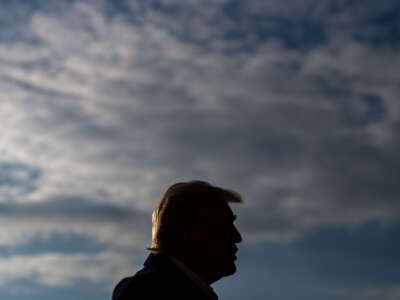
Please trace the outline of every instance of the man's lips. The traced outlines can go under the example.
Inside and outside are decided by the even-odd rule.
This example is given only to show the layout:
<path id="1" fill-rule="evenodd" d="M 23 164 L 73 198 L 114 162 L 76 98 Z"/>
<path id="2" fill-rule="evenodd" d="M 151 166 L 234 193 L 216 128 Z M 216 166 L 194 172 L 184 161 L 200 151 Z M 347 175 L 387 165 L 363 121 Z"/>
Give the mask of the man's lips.
<path id="1" fill-rule="evenodd" d="M 237 258 L 236 254 L 238 250 L 238 249 L 235 245 L 235 247 L 233 251 L 233 255 L 235 261 Z"/>

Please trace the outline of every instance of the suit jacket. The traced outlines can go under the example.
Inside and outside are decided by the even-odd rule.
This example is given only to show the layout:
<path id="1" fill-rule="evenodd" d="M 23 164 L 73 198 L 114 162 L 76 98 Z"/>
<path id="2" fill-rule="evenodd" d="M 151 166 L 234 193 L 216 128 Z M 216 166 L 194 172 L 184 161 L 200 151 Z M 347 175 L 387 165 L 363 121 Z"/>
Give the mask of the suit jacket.
<path id="1" fill-rule="evenodd" d="M 158 254 L 150 254 L 144 264 L 144 268 L 137 272 L 134 276 L 123 279 L 117 285 L 114 290 L 112 300 L 157 300 L 162 299 L 175 300 L 179 299 L 192 300 L 206 300 L 207 297 L 203 290 L 196 285 L 187 275 L 164 254 L 160 253 Z"/>

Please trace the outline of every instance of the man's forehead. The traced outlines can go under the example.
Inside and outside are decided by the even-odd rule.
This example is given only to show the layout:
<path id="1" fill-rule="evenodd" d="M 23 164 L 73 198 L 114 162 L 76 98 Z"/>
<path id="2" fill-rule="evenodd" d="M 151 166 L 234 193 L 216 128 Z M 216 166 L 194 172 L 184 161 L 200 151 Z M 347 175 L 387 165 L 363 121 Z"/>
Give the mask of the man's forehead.
<path id="1" fill-rule="evenodd" d="M 227 218 L 232 219 L 232 220 L 236 219 L 236 214 L 235 216 L 229 204 L 225 201 L 225 205 L 224 212 L 226 214 Z"/>
<path id="2" fill-rule="evenodd" d="M 221 219 L 227 219 L 232 220 L 236 219 L 236 214 L 235 216 L 233 212 L 227 201 L 223 200 L 220 200 L 216 201 L 212 201 L 212 203 L 208 205 L 203 205 L 201 211 L 203 216 L 207 217 L 208 216 L 214 216 Z"/>

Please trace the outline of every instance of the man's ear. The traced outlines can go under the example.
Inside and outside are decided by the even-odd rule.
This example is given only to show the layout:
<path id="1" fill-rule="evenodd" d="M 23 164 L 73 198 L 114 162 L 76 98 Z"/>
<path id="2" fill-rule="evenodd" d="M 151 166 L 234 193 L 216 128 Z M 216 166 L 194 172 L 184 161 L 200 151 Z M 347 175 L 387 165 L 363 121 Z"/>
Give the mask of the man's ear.
<path id="1" fill-rule="evenodd" d="M 182 224 L 179 228 L 179 232 L 181 247 L 186 248 L 184 249 L 189 249 L 192 247 L 194 239 L 195 239 L 195 234 L 194 234 L 192 226 Z"/>
<path id="2" fill-rule="evenodd" d="M 189 231 L 186 225 L 182 224 L 179 228 L 179 235 L 181 239 L 182 242 L 184 243 L 189 240 L 190 240 L 190 236 Z"/>

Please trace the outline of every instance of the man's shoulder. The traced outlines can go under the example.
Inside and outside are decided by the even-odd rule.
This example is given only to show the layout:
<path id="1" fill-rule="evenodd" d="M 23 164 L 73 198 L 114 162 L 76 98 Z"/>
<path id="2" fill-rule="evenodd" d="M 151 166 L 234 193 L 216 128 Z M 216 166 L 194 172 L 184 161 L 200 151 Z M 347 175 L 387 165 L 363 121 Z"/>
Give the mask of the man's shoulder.
<path id="1" fill-rule="evenodd" d="M 125 278 L 118 283 L 113 292 L 113 300 L 124 300 L 147 299 L 200 299 L 205 297 L 192 282 L 178 269 L 172 265 L 166 264 L 161 267 L 155 266 L 151 264 L 139 271 L 133 276 Z"/>
<path id="2" fill-rule="evenodd" d="M 122 279 L 116 286 L 113 293 L 113 300 L 121 300 L 148 299 L 162 299 L 162 290 L 164 290 L 163 286 L 168 284 L 165 279 L 165 276 L 159 272 L 153 271 L 148 272 L 143 269 L 137 273 L 133 276 Z"/>

